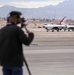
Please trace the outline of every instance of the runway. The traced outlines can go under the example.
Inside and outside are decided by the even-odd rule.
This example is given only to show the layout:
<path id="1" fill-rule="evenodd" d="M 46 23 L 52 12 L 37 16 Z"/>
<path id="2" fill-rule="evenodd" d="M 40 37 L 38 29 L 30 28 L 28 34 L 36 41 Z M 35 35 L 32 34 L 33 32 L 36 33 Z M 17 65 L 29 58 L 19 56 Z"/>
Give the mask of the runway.
<path id="1" fill-rule="evenodd" d="M 37 30 L 35 29 L 33 30 L 35 34 L 34 42 L 33 40 L 32 44 L 28 47 L 24 46 L 23 49 L 24 47 L 24 55 L 25 55 L 31 71 L 32 73 L 32 75 L 74 75 L 74 32 L 64 32 L 62 31 L 58 33 L 59 32 L 46 32 L 45 30 L 41 29 Z M 24 65 L 24 75 L 28 75 L 27 71 Z"/>
<path id="2" fill-rule="evenodd" d="M 24 53 L 27 61 L 29 65 L 29 67 L 32 73 L 32 75 L 74 75 L 74 49 L 69 49 L 71 48 L 67 49 L 56 49 L 58 48 L 54 49 L 53 48 L 51 49 L 47 50 L 49 49 L 44 50 L 46 49 L 41 50 L 43 49 L 38 50 L 40 49 L 36 50 L 38 49 L 34 50 L 25 50 Z M 27 71 L 25 66 L 23 67 L 24 71 L 24 75 L 28 75 Z"/>

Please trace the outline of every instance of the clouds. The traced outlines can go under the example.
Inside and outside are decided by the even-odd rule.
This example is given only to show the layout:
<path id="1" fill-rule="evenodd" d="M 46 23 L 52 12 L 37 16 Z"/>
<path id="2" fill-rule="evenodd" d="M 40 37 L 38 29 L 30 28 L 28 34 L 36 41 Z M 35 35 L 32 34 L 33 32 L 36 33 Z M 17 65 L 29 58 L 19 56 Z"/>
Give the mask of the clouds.
<path id="1" fill-rule="evenodd" d="M 60 0 L 0 0 L 0 2 L 10 2 L 14 1 L 19 2 L 23 1 L 24 2 L 37 2 L 42 1 L 40 2 L 47 1 L 62 1 Z"/>
<path id="2" fill-rule="evenodd" d="M 17 7 L 24 8 L 35 8 L 42 7 L 50 4 L 47 2 L 12 2 L 13 5 Z"/>
<path id="3" fill-rule="evenodd" d="M 0 0 L 0 6 L 1 5 L 10 5 L 21 8 L 34 8 L 43 7 L 49 5 L 57 5 L 59 3 L 65 1 L 63 0 L 12 0 L 14 1 L 10 0 L 6 0 L 6 3 L 5 0 L 1 0 L 3 1 Z"/>

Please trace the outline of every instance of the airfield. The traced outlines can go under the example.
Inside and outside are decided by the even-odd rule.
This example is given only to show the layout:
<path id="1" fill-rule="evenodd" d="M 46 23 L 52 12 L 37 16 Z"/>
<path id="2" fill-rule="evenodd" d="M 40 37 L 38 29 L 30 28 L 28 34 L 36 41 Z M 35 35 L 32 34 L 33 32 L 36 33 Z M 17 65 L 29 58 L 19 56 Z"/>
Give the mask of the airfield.
<path id="1" fill-rule="evenodd" d="M 54 31 L 56 32 L 50 32 L 52 31 L 46 32 L 42 27 L 42 29 L 40 29 L 36 28 L 32 29 L 35 35 L 34 41 L 32 43 L 29 47 L 25 47 L 24 45 L 24 53 L 27 60 L 32 73 L 32 75 L 74 75 L 74 32 L 70 32 L 66 31 L 67 32 L 62 31 L 58 32 Z M 25 74 L 28 75 L 26 69 L 24 65 L 24 74 L 25 75 Z"/>
<path id="2" fill-rule="evenodd" d="M 29 25 L 30 26 L 27 26 L 28 29 L 33 32 L 35 36 L 33 41 L 30 46 L 27 46 L 23 45 L 23 51 L 27 61 L 32 74 L 33 75 L 74 75 L 74 32 L 72 31 L 69 32 L 67 31 L 64 32 L 63 30 L 59 32 L 55 31 L 56 32 L 50 32 L 52 31 L 46 32 L 47 31 L 43 28 L 41 28 L 33 27 Z M 28 75 L 28 73 L 26 69 L 25 65 L 24 63 L 23 70 L 23 75 Z M 0 75 L 2 75 L 1 66 L 0 68 Z M 23 30 L 25 31 L 24 27 Z"/>

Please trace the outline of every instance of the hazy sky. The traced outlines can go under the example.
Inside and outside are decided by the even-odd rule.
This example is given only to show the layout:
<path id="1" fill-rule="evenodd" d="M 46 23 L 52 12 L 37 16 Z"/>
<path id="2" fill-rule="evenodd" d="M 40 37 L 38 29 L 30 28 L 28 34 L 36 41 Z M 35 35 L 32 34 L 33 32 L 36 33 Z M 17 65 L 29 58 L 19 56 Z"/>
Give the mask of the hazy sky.
<path id="1" fill-rule="evenodd" d="M 15 7 L 26 8 L 36 8 L 45 6 L 50 5 L 56 5 L 61 2 L 65 1 L 66 0 L 0 0 L 0 6 L 6 5 L 17 6 Z"/>

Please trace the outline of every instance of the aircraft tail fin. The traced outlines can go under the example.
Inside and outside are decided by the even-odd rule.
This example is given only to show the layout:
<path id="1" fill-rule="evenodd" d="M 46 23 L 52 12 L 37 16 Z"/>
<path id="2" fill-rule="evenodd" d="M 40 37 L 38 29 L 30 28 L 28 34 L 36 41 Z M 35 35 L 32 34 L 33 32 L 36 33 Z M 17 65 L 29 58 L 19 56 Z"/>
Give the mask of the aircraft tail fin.
<path id="1" fill-rule="evenodd" d="M 58 25 L 62 25 L 63 22 L 66 17 L 64 17 L 59 23 Z"/>

